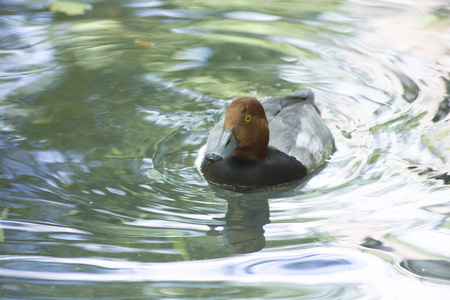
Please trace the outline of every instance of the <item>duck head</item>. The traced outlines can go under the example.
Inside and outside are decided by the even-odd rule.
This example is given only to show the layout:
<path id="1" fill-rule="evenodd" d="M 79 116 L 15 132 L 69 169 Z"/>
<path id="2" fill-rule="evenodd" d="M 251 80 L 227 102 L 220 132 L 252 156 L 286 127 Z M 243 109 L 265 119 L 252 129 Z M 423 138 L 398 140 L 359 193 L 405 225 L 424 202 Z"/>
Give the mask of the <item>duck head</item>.
<path id="1" fill-rule="evenodd" d="M 263 106 L 257 99 L 251 98 L 236 98 L 230 105 L 225 115 L 224 126 L 218 144 L 206 157 L 210 161 L 214 162 L 231 156 L 243 159 L 261 160 L 266 158 L 269 139 L 269 132 L 268 123 Z"/>

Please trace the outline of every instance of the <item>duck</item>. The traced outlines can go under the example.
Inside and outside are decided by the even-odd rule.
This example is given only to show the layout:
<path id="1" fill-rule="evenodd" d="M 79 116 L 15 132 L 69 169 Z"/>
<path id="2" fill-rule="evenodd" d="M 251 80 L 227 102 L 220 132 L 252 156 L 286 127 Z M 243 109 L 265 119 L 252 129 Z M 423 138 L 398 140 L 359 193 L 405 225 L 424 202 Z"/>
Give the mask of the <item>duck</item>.
<path id="1" fill-rule="evenodd" d="M 322 118 L 321 113 L 315 102 L 313 90 L 308 89 L 299 91 L 288 96 L 265 98 L 260 101 L 255 98 L 241 97 L 232 101 L 227 110 L 223 119 L 217 123 L 211 131 L 199 157 L 200 161 L 200 170 L 203 176 L 211 186 L 242 193 L 268 191 L 292 185 L 300 181 L 324 165 L 326 161 L 336 150 L 334 137 Z"/>

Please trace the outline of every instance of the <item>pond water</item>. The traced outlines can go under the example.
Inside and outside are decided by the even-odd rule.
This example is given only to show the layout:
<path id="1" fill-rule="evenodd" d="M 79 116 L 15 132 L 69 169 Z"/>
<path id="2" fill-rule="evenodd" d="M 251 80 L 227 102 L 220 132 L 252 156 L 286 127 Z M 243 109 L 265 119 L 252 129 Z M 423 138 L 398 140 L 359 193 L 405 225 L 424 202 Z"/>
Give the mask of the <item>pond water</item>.
<path id="1" fill-rule="evenodd" d="M 296 1 L 214 0 L 121 1 L 117 0 L 65 1 L 0 0 L 0 297 L 4 299 L 96 298 L 101 299 L 449 299 L 450 291 L 450 35 L 450 7 L 447 1 L 390 0 L 371 2 L 355 0 Z M 313 89 L 324 119 L 336 138 L 337 150 L 324 169 L 303 186 L 269 193 L 241 194 L 212 189 L 198 171 L 194 162 L 212 127 L 222 117 L 229 103 L 238 96 L 266 97 L 287 95 L 303 88 Z"/>

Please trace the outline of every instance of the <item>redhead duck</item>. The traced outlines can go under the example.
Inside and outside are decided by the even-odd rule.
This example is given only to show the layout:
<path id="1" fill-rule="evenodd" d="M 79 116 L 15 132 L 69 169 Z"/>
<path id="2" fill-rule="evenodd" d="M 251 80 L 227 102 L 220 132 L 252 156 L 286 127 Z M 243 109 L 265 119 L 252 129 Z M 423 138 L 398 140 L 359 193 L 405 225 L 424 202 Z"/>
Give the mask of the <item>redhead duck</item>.
<path id="1" fill-rule="evenodd" d="M 239 192 L 254 192 L 277 189 L 297 182 L 324 164 L 325 160 L 335 151 L 335 143 L 332 134 L 321 118 L 319 110 L 314 101 L 314 93 L 310 90 L 304 90 L 289 96 L 263 99 L 262 101 L 252 98 L 237 98 L 230 105 L 226 112 L 225 117 L 212 129 L 203 152 L 200 169 L 206 179 L 211 185 Z"/>

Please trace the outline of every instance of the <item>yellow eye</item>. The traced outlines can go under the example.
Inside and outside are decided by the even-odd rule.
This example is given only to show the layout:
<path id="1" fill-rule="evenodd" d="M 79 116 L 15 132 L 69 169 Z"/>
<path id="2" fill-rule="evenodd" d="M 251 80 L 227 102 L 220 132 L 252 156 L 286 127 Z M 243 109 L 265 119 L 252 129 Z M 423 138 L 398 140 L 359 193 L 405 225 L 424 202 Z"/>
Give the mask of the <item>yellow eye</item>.
<path id="1" fill-rule="evenodd" d="M 246 122 L 250 122 L 251 120 L 251 115 L 247 115 L 245 119 Z"/>

